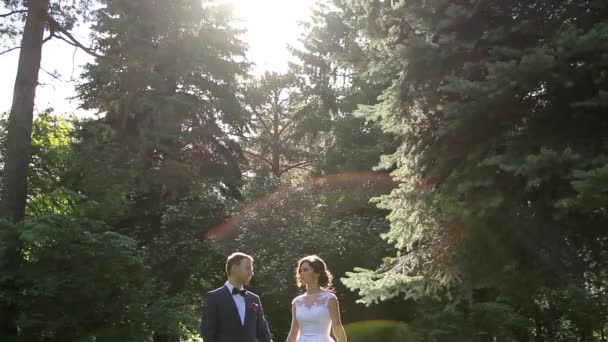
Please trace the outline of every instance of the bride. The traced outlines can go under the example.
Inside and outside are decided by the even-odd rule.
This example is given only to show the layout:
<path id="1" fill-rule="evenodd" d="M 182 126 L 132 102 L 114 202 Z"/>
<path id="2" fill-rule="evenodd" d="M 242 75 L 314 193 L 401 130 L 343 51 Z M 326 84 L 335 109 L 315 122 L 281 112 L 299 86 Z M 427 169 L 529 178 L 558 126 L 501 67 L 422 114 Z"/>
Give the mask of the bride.
<path id="1" fill-rule="evenodd" d="M 290 331 L 286 342 L 334 342 L 330 335 L 331 329 L 338 342 L 346 342 L 346 335 L 340 317 L 338 301 L 334 293 L 329 290 L 332 286 L 332 276 L 323 260 L 315 255 L 299 259 L 296 276 L 298 286 L 306 285 L 306 292 L 292 300 L 292 321 Z"/>

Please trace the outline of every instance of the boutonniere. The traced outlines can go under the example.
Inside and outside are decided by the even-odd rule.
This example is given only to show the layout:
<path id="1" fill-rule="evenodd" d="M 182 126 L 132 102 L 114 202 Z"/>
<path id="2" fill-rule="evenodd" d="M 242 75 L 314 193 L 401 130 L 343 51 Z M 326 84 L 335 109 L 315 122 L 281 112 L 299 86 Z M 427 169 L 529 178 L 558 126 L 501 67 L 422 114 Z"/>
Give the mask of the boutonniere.
<path id="1" fill-rule="evenodd" d="M 257 303 L 253 302 L 250 305 L 250 309 L 255 312 L 258 312 L 259 310 L 259 305 Z"/>

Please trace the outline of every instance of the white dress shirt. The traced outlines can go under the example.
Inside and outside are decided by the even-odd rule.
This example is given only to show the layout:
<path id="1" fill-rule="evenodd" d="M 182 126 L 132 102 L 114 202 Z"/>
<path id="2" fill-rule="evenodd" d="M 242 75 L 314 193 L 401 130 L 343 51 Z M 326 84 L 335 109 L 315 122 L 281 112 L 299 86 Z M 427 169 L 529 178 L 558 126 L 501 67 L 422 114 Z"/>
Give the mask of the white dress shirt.
<path id="1" fill-rule="evenodd" d="M 232 294 L 233 288 L 235 288 L 234 284 L 233 286 L 228 280 L 225 284 L 225 285 L 228 289 L 230 292 L 238 310 L 242 325 L 244 326 L 245 318 L 246 305 L 244 296 L 237 294 Z M 236 288 L 240 290 L 244 288 L 240 287 L 242 288 Z"/>

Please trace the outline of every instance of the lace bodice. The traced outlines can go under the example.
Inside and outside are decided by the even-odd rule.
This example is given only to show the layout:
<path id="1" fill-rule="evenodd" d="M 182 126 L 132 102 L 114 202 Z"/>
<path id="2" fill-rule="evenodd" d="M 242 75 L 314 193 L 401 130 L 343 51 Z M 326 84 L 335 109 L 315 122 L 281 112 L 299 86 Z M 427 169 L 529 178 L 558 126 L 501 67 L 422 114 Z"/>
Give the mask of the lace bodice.
<path id="1" fill-rule="evenodd" d="M 300 331 L 300 337 L 297 342 L 312 341 L 333 341 L 330 336 L 331 326 L 331 320 L 329 306 L 329 300 L 337 297 L 331 292 L 324 291 L 320 293 L 312 295 L 301 295 L 295 298 L 292 302 L 295 308 L 295 315 L 299 325 Z"/>

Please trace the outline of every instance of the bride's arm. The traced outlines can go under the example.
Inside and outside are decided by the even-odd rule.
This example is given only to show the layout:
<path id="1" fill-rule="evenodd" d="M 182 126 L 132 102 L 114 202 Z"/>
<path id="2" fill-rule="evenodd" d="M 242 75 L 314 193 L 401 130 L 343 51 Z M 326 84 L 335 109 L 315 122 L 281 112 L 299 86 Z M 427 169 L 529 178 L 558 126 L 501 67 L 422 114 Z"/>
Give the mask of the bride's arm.
<path id="1" fill-rule="evenodd" d="M 299 334 L 299 325 L 295 317 L 295 309 L 296 311 L 295 303 L 293 303 L 292 306 L 292 319 L 291 326 L 286 342 L 296 342 L 297 338 Z"/>
<path id="2" fill-rule="evenodd" d="M 337 342 L 347 342 L 346 334 L 341 321 L 340 312 L 338 302 L 336 298 L 330 298 L 329 303 L 330 313 L 332 321 L 332 329 L 333 333 L 336 338 Z"/>

